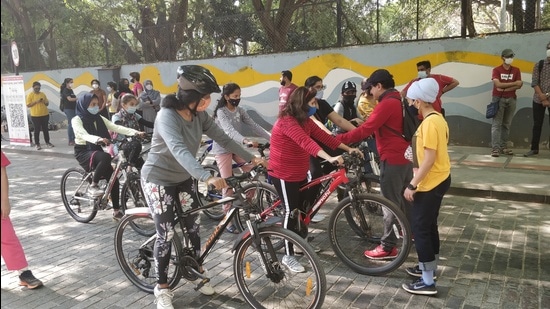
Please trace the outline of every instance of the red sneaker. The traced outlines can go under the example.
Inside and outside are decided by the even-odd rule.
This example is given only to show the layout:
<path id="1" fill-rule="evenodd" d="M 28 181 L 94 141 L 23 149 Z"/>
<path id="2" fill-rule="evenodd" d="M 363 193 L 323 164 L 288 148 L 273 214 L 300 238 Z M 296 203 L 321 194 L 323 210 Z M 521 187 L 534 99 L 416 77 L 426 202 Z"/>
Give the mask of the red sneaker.
<path id="1" fill-rule="evenodd" d="M 391 259 L 397 257 L 398 251 L 396 247 L 393 247 L 389 252 L 384 250 L 382 246 L 383 245 L 378 246 L 372 250 L 366 250 L 364 253 L 365 257 L 376 260 L 387 259 Z"/>

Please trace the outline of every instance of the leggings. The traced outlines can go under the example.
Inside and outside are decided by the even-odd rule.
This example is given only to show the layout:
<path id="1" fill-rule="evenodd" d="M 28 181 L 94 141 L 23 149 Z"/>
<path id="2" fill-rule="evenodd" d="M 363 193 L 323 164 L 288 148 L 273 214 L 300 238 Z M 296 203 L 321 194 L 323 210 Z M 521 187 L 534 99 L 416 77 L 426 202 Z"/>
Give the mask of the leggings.
<path id="1" fill-rule="evenodd" d="M 49 115 L 44 116 L 36 117 L 31 117 L 34 127 L 34 136 L 35 142 L 38 146 L 40 143 L 39 134 L 41 130 L 43 133 L 46 144 L 50 143 L 49 128 L 48 130 Z"/>
<path id="2" fill-rule="evenodd" d="M 154 255 L 156 272 L 158 277 L 157 284 L 166 284 L 168 281 L 168 270 L 170 263 L 171 252 L 172 246 L 171 242 L 174 234 L 175 207 L 180 207 L 184 212 L 199 207 L 198 202 L 193 197 L 192 185 L 193 181 L 192 177 L 176 186 L 163 186 L 154 184 L 142 178 L 141 182 L 145 197 L 155 223 L 157 236 L 154 248 Z M 196 256 L 200 255 L 201 248 L 200 237 L 200 217 L 198 212 L 184 217 L 185 228 L 189 234 L 189 238 L 195 252 Z"/>

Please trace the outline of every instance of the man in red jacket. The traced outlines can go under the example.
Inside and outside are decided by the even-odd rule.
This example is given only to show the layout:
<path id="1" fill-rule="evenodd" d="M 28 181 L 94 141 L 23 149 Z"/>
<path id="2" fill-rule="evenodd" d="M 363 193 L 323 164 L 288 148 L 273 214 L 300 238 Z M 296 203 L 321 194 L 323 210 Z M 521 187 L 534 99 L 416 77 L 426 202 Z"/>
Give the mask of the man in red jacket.
<path id="1" fill-rule="evenodd" d="M 371 115 L 364 123 L 357 128 L 344 134 L 336 136 L 342 143 L 347 144 L 358 142 L 375 133 L 377 148 L 380 155 L 380 182 L 382 195 L 395 203 L 407 214 L 409 204 L 403 197 L 404 189 L 413 177 L 412 163 L 403 156 L 409 144 L 402 136 L 396 133 L 403 133 L 403 121 L 401 99 L 400 93 L 395 89 L 395 83 L 392 75 L 386 69 L 379 69 L 372 73 L 367 82 L 372 87 L 370 91 L 378 103 Z M 398 253 L 396 246 L 397 236 L 392 230 L 394 216 L 384 214 L 384 233 L 379 246 L 365 251 L 365 257 L 373 259 L 390 259 L 396 257 Z"/>

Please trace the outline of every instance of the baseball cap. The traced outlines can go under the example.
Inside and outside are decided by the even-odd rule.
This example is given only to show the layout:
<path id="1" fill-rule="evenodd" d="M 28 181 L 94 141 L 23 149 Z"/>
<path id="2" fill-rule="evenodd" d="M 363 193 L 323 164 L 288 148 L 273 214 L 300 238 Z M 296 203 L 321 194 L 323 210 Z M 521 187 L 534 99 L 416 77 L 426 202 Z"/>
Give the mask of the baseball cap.
<path id="1" fill-rule="evenodd" d="M 504 49 L 501 54 L 502 57 L 513 57 L 515 56 L 514 52 L 510 49 Z"/>
<path id="2" fill-rule="evenodd" d="M 354 82 L 350 81 L 346 81 L 342 86 L 342 90 L 341 92 L 343 93 L 350 90 L 355 90 L 356 92 L 356 84 Z"/>
<path id="3" fill-rule="evenodd" d="M 421 100 L 427 103 L 433 103 L 436 99 L 439 92 L 439 86 L 436 80 L 432 78 L 424 78 L 419 80 L 412 83 L 407 92 L 407 97 L 414 100 Z"/>
<path id="4" fill-rule="evenodd" d="M 393 80 L 393 76 L 387 70 L 383 69 L 378 69 L 372 73 L 365 84 L 365 89 L 373 85 L 375 85 L 381 82 Z"/>

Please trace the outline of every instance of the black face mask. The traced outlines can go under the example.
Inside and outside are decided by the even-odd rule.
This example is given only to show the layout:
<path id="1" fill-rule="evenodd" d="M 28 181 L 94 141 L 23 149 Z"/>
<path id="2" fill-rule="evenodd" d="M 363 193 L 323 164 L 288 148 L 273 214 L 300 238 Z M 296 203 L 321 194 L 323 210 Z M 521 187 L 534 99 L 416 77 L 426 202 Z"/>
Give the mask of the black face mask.
<path id="1" fill-rule="evenodd" d="M 287 85 L 285 84 L 287 83 L 283 80 L 279 83 L 283 86 Z"/>
<path id="2" fill-rule="evenodd" d="M 133 78 L 129 81 L 132 83 L 136 82 L 135 81 L 135 79 Z"/>
<path id="3" fill-rule="evenodd" d="M 239 105 L 240 101 L 240 99 L 229 99 L 228 102 L 232 105 L 236 107 Z"/>
<path id="4" fill-rule="evenodd" d="M 354 101 L 356 97 L 356 95 L 343 95 L 343 101 L 346 102 L 354 102 Z"/>

